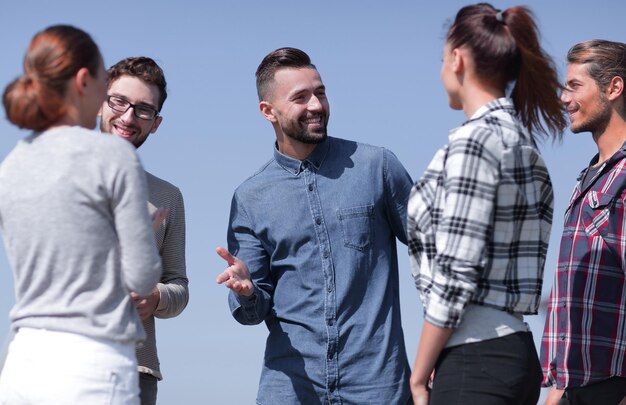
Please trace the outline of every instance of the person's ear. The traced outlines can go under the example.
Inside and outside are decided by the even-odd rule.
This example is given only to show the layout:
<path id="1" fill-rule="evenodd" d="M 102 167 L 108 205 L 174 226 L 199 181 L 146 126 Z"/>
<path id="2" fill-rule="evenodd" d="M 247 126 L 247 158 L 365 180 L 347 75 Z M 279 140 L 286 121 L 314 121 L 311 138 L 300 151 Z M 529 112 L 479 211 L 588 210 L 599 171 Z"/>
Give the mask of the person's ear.
<path id="1" fill-rule="evenodd" d="M 76 91 L 80 96 L 84 95 L 88 85 L 88 79 L 90 75 L 88 68 L 83 67 L 78 70 L 74 77 L 73 84 Z"/>
<path id="2" fill-rule="evenodd" d="M 458 48 L 456 48 L 452 50 L 452 69 L 454 73 L 458 74 L 462 74 L 465 68 L 465 62 L 464 58 L 465 58 L 464 52 L 463 52 Z"/>
<path id="3" fill-rule="evenodd" d="M 163 117 L 159 115 L 159 116 L 156 117 L 152 127 L 150 131 L 150 133 L 154 134 L 157 130 L 161 123 L 163 119 Z"/>
<path id="4" fill-rule="evenodd" d="M 611 101 L 615 100 L 623 96 L 624 90 L 624 80 L 621 76 L 616 76 L 611 79 L 605 91 L 607 98 Z"/>
<path id="5" fill-rule="evenodd" d="M 273 123 L 275 123 L 277 120 L 276 116 L 274 112 L 273 107 L 271 103 L 267 101 L 261 101 L 259 104 L 259 108 L 263 116 L 269 121 Z"/>

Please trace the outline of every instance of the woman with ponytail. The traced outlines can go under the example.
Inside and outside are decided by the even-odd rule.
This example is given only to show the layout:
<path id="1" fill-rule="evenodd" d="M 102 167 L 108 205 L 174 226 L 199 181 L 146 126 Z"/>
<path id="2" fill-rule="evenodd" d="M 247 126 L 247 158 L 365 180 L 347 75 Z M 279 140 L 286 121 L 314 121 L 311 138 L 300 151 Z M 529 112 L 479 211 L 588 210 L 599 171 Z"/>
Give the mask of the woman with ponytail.
<path id="1" fill-rule="evenodd" d="M 0 380 L 0 404 L 139 404 L 135 343 L 144 338 L 144 331 L 129 294 L 132 290 L 147 295 L 157 283 L 161 271 L 146 203 L 147 198 L 144 172 L 132 146 L 122 139 L 92 131 L 106 94 L 105 71 L 98 47 L 87 33 L 71 26 L 57 25 L 39 32 L 32 40 L 24 60 L 24 74 L 6 87 L 2 97 L 7 117 L 15 126 L 33 131 L 17 144 L 0 166 L 0 223 L 15 284 L 16 302 L 10 314 L 14 335 Z"/>
<path id="2" fill-rule="evenodd" d="M 464 111 L 467 121 L 451 131 L 448 142 L 434 157 L 423 177 L 414 185 L 408 207 L 409 247 L 415 280 L 424 306 L 425 318 L 411 380 L 413 399 L 416 404 L 537 404 L 542 374 L 532 336 L 522 316 L 537 313 L 553 211 L 552 183 L 536 143 L 536 138 L 540 133 L 558 140 L 566 124 L 559 99 L 559 84 L 553 63 L 540 47 L 537 29 L 529 9 L 519 6 L 500 11 L 487 3 L 465 6 L 459 11 L 446 36 L 441 76 L 452 109 Z"/>

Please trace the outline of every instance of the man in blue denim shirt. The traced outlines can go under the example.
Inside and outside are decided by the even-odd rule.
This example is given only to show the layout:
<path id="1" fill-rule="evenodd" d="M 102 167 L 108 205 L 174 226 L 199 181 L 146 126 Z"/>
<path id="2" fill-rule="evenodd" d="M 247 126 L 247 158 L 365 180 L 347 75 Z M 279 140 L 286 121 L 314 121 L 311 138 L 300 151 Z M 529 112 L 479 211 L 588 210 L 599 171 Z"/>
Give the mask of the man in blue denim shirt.
<path id="1" fill-rule="evenodd" d="M 230 288 L 229 303 L 233 315 L 238 322 L 249 325 L 265 322 L 269 330 L 257 404 L 405 404 L 410 401 L 408 382 L 410 371 L 406 355 L 400 316 L 396 238 L 406 244 L 406 206 L 412 183 L 410 176 L 392 153 L 384 149 L 327 136 L 326 129 L 329 117 L 329 105 L 320 75 L 306 53 L 293 48 L 281 48 L 264 57 L 256 73 L 261 112 L 274 128 L 277 137 L 273 158 L 236 190 L 232 201 L 228 239 L 229 252 L 219 247 L 218 252 L 230 265 L 216 280 Z"/>

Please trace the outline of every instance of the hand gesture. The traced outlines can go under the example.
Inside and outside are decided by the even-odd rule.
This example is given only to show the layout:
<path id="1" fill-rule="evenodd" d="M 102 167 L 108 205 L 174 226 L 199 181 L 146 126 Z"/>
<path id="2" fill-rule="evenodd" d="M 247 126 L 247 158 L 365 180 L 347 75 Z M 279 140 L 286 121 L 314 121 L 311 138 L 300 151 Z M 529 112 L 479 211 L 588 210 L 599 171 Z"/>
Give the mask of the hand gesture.
<path id="1" fill-rule="evenodd" d="M 228 268 L 219 275 L 218 275 L 216 280 L 218 284 L 224 284 L 238 295 L 247 296 L 251 296 L 254 290 L 249 271 L 245 263 L 232 255 L 225 249 L 219 246 L 216 250 L 217 254 L 221 257 L 228 263 Z"/>

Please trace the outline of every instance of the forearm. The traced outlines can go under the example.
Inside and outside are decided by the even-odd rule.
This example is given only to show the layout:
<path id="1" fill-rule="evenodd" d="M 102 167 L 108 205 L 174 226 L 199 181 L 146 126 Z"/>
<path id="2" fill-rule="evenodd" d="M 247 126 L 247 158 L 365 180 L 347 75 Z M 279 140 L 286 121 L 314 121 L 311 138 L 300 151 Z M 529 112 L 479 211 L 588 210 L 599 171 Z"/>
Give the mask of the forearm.
<path id="1" fill-rule="evenodd" d="M 442 328 L 434 325 L 426 321 L 424 323 L 411 378 L 411 386 L 426 386 L 428 382 L 439 356 L 454 330 L 449 328 Z"/>
<path id="2" fill-rule="evenodd" d="M 232 202 L 229 227 L 227 235 L 228 252 L 220 252 L 222 248 L 218 248 L 218 252 L 227 262 L 229 266 L 223 274 L 230 276 L 234 269 L 237 274 L 235 283 L 230 288 L 228 300 L 231 312 L 236 321 L 245 325 L 258 324 L 265 320 L 270 312 L 274 290 L 274 286 L 271 275 L 271 264 L 270 259 L 271 251 L 268 247 L 268 240 L 262 240 L 254 230 L 255 226 L 248 216 L 245 210 L 235 194 Z M 239 288 L 241 282 L 245 282 L 246 286 L 245 291 Z M 228 281 L 224 278 L 223 282 L 228 286 Z"/>
<path id="3" fill-rule="evenodd" d="M 173 280 L 166 283 L 160 283 L 156 285 L 160 293 L 160 301 L 154 313 L 155 317 L 164 319 L 178 316 L 185 308 L 187 306 L 189 298 L 188 282 L 186 278 L 184 278 Z"/>

